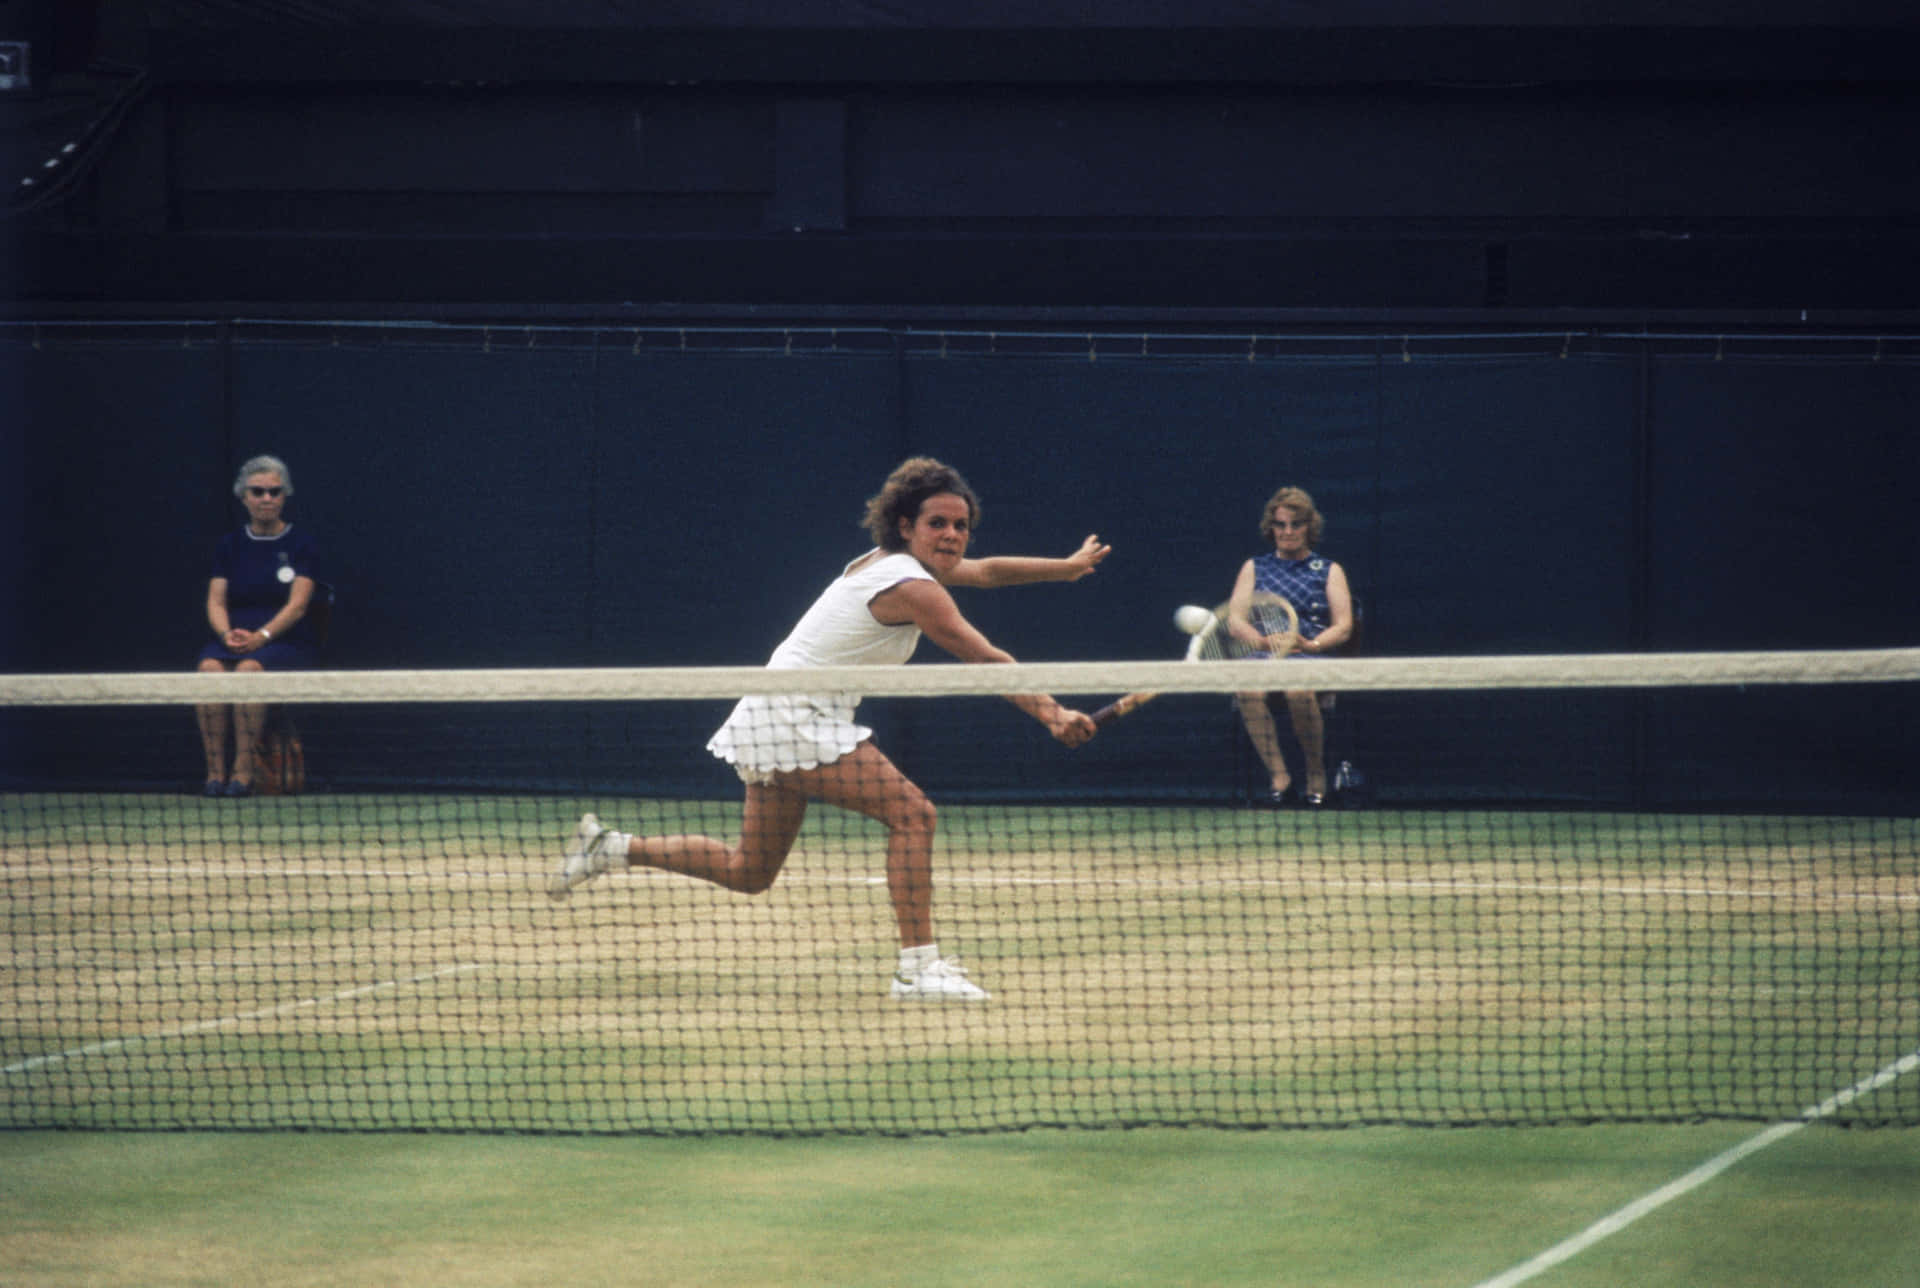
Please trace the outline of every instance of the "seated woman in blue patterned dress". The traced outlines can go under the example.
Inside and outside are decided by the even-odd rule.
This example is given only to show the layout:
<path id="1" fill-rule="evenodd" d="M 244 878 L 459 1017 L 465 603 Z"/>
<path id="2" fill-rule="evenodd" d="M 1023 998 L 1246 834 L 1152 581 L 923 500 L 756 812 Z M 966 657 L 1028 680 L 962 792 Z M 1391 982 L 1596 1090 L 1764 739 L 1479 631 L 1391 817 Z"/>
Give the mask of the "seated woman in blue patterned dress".
<path id="1" fill-rule="evenodd" d="M 1251 558 L 1241 567 L 1232 596 L 1243 608 L 1255 591 L 1271 592 L 1290 600 L 1298 616 L 1299 636 L 1289 658 L 1310 658 L 1339 649 L 1353 634 L 1353 608 L 1349 585 L 1342 566 L 1314 552 L 1324 532 L 1324 521 L 1309 494 L 1296 487 L 1284 487 L 1275 492 L 1263 508 L 1260 531 L 1274 546 L 1273 552 Z M 1284 805 L 1298 800 L 1317 808 L 1328 799 L 1324 715 L 1318 694 L 1304 685 L 1283 692 L 1305 763 L 1305 794 L 1296 796 L 1266 693 L 1237 694 L 1239 709 L 1251 739 L 1269 775 L 1271 804 Z M 1237 635 L 1248 633 L 1247 643 L 1258 645 L 1261 639 L 1244 624 L 1244 610 L 1228 626 Z"/>
<path id="2" fill-rule="evenodd" d="M 198 671 L 209 672 L 303 669 L 315 664 L 317 650 L 306 621 L 318 578 L 317 545 L 310 530 L 298 529 L 284 517 L 285 502 L 293 493 L 290 471 L 281 459 L 262 454 L 239 468 L 233 490 L 247 511 L 249 522 L 220 539 L 205 602 L 206 619 L 214 637 L 199 653 Z M 207 771 L 203 795 L 241 797 L 251 795 L 255 752 L 267 710 L 263 703 L 209 703 L 196 707 Z M 230 768 L 227 756 L 228 734 L 232 734 L 233 756 Z"/>

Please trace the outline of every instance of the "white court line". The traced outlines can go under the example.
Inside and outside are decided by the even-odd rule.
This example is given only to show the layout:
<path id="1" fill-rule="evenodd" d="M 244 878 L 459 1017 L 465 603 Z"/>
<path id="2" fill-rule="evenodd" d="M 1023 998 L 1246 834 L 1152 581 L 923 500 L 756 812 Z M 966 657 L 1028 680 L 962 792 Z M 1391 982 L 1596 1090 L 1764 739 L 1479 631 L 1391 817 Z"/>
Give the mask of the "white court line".
<path id="1" fill-rule="evenodd" d="M 457 974 L 486 969 L 481 965 L 466 964 L 446 967 L 407 978 L 354 987 L 320 997 L 303 999 L 245 1013 L 202 1022 L 159 1033 L 113 1039 L 63 1051 L 35 1057 L 0 1068 L 0 1075 L 12 1075 L 76 1059 L 115 1052 L 146 1042 L 169 1040 L 228 1027 L 252 1020 L 267 1018 L 354 999 L 379 992 L 392 990 Z"/>
<path id="2" fill-rule="evenodd" d="M 1920 904 L 1920 892 L 1864 892 L 1811 889 L 1800 886 L 1749 888 L 1644 884 L 1428 879 L 1371 879 L 1312 876 L 1295 871 L 1283 876 L 1213 880 L 1214 889 L 1301 888 L 1347 889 L 1378 893 L 1443 894 L 1514 894 L 1611 896 L 1634 898 L 1741 899 L 1759 902 L 1814 901 L 1855 904 Z M 142 865 L 117 868 L 123 876 L 176 881 L 184 877 L 285 879 L 294 878 L 372 879 L 395 877 L 393 868 L 368 868 L 277 866 Z M 1191 880 L 1177 873 L 1162 877 L 1108 877 L 1095 872 L 1057 877 L 980 875 L 949 870 L 936 876 L 941 883 L 964 886 L 1139 888 L 1144 889 L 1191 888 Z M 885 875 L 840 876 L 789 869 L 782 873 L 782 884 L 885 885 Z M 524 877 L 543 886 L 547 870 L 527 868 L 526 872 L 488 869 L 442 874 L 480 885 L 511 883 Z M 1344 861 L 1330 856 L 1313 856 L 1316 863 L 1333 864 Z"/>
<path id="3" fill-rule="evenodd" d="M 1513 1288 L 1558 1265 L 1712 1179 L 1749 1156 L 1834 1113 L 1852 1101 L 1877 1090 L 1904 1075 L 1920 1068 L 1920 1050 L 1906 1055 L 1867 1078 L 1792 1119 L 1777 1124 L 1712 1159 L 1683 1176 L 1606 1217 L 1579 1234 L 1500 1275 L 1482 1282 L 1475 1288 Z"/>
<path id="4" fill-rule="evenodd" d="M 1426 880 L 1382 880 L 1293 876 L 1267 878 L 1206 880 L 1208 889 L 1303 888 L 1354 890 L 1375 893 L 1430 894 L 1511 894 L 1613 896 L 1631 898 L 1744 899 L 1758 902 L 1775 901 L 1879 904 L 1920 904 L 1920 892 L 1840 892 L 1792 887 L 1784 889 L 1744 889 L 1725 887 L 1556 883 L 1546 882 Z M 1193 890 L 1195 882 L 1179 874 L 1158 878 L 1108 878 L 1095 875 L 1060 877 L 976 876 L 964 873 L 936 873 L 936 883 L 968 886 L 1077 887 Z M 783 872 L 782 882 L 885 885 L 884 875 L 844 877 Z"/>

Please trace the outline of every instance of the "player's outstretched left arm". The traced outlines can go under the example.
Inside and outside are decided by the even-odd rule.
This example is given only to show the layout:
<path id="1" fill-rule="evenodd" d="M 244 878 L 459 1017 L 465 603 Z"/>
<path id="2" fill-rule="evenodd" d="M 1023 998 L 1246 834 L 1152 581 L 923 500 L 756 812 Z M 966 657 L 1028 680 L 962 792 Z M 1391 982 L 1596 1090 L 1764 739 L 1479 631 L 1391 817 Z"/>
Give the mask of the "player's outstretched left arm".
<path id="1" fill-rule="evenodd" d="M 947 580 L 947 584 L 973 588 L 992 588 L 1055 581 L 1073 582 L 1093 573 L 1110 552 L 1110 547 L 1099 540 L 1097 534 L 1088 536 L 1074 553 L 1064 558 L 1052 558 L 1021 556 L 992 556 L 980 559 L 962 559 Z"/>

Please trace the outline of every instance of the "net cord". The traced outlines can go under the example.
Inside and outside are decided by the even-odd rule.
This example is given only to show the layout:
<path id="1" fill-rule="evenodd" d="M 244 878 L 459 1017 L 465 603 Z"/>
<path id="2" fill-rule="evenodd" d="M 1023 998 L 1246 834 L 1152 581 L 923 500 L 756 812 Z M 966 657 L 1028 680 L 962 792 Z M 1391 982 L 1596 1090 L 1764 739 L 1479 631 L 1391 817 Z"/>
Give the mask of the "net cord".
<path id="1" fill-rule="evenodd" d="M 1841 650 L 1316 659 L 1310 663 L 1238 662 L 1048 662 L 977 666 L 950 663 L 793 669 L 713 667 L 467 669 L 224 673 L 172 672 L 17 674 L 0 676 L 0 706 L 148 706 L 219 702 L 422 703 L 457 701 L 614 701 L 728 699 L 751 694 L 830 692 L 872 696 L 982 696 L 1041 692 L 1067 695 L 1127 692 L 1196 693 L 1305 687 L 1324 692 L 1447 690 L 1593 689 L 1876 683 L 1920 680 L 1920 648 Z"/>

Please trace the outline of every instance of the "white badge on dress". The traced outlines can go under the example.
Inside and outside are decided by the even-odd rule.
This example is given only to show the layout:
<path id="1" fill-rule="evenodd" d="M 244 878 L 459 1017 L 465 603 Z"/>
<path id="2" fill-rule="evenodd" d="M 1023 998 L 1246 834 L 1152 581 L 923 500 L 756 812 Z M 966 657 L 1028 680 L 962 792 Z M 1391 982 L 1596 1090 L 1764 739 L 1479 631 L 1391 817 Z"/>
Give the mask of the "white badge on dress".
<path id="1" fill-rule="evenodd" d="M 296 575 L 294 570 L 288 565 L 283 564 L 277 571 L 277 580 L 283 584 L 290 584 L 294 580 Z"/>

